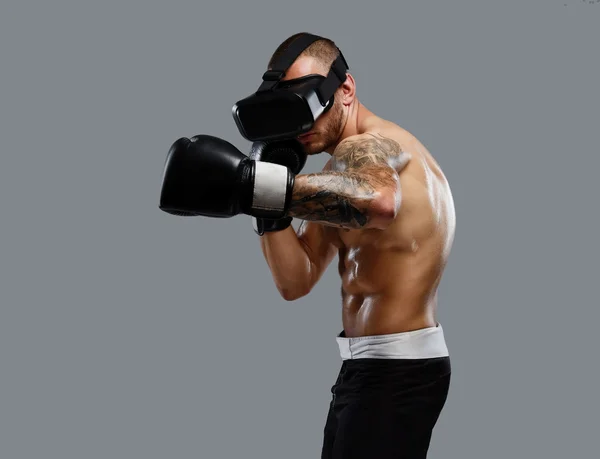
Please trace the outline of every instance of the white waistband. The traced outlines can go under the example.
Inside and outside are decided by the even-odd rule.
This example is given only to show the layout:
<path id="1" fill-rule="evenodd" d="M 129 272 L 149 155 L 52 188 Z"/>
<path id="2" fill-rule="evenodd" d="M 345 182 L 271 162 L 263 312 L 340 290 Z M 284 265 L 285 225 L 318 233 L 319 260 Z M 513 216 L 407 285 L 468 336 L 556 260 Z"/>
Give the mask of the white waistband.
<path id="1" fill-rule="evenodd" d="M 413 331 L 393 334 L 355 337 L 345 337 L 342 332 L 336 337 L 342 360 L 364 358 L 395 359 L 418 359 L 442 357 L 450 356 L 445 340 L 443 330 L 440 324 L 436 326 Z"/>

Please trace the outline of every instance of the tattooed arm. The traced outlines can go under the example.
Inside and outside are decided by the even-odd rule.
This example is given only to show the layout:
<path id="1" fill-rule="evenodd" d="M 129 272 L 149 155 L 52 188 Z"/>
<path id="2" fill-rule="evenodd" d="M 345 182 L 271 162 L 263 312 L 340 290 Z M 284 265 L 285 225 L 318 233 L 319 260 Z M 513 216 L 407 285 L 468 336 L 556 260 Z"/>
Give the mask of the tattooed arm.
<path id="1" fill-rule="evenodd" d="M 368 133 L 350 137 L 342 141 L 333 153 L 332 162 L 332 171 L 327 171 L 296 176 L 289 215 L 300 219 L 318 222 L 328 226 L 333 226 L 351 229 L 372 228 L 384 228 L 396 217 L 400 204 L 400 185 L 398 173 L 407 164 L 409 157 L 401 149 L 397 142 L 381 135 Z"/>
<path id="2" fill-rule="evenodd" d="M 321 173 L 296 176 L 291 208 L 289 214 L 303 220 L 297 234 L 291 226 L 285 230 L 266 234 L 260 238 L 261 247 L 276 286 L 283 298 L 292 301 L 309 294 L 337 253 L 337 248 L 333 243 L 333 227 L 358 228 L 383 228 L 395 217 L 400 201 L 400 191 L 398 173 L 408 162 L 408 157 L 393 140 L 378 135 L 364 134 L 346 139 L 337 147 L 332 158 Z"/>

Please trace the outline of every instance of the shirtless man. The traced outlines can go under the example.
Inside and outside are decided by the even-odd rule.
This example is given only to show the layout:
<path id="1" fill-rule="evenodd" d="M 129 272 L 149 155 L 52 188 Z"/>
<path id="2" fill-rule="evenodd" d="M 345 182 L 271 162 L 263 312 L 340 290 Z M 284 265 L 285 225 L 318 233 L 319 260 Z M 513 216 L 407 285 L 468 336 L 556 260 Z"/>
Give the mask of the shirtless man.
<path id="1" fill-rule="evenodd" d="M 450 188 L 438 164 L 420 141 L 401 127 L 374 114 L 357 99 L 355 79 L 348 72 L 346 80 L 336 92 L 334 106 L 317 120 L 310 132 L 298 137 L 309 155 L 325 152 L 332 156 L 321 173 L 297 174 L 288 215 L 303 220 L 297 232 L 290 226 L 278 231 L 266 232 L 259 240 L 276 286 L 284 299 L 294 300 L 309 294 L 337 253 L 341 286 L 343 331 L 337 338 L 342 359 L 342 367 L 335 385 L 324 432 L 322 459 L 350 459 L 425 458 L 434 426 L 445 403 L 450 381 L 450 362 L 441 327 L 436 319 L 437 289 L 450 252 L 455 230 L 455 212 Z M 301 54 L 286 73 L 285 80 L 312 74 L 326 75 L 336 55 L 336 44 L 326 39 L 314 43 Z M 271 60 L 282 52 L 299 33 L 282 42 Z"/>
<path id="2" fill-rule="evenodd" d="M 274 161 L 273 144 L 254 142 L 252 155 L 246 156 L 227 141 L 206 135 L 178 139 L 172 146 L 166 160 L 159 208 L 170 214 L 227 217 L 243 213 L 256 219 L 260 243 L 277 288 L 285 300 L 294 300 L 309 294 L 337 253 L 342 287 L 343 331 L 336 337 L 343 365 L 334 386 L 324 432 L 322 459 L 425 459 L 433 429 L 446 400 L 450 381 L 450 360 L 442 329 L 436 318 L 437 290 L 454 238 L 455 220 L 452 196 L 444 175 L 426 148 L 409 132 L 369 111 L 357 98 L 354 78 L 349 74 L 336 45 L 325 37 L 308 36 L 293 44 L 299 33 L 281 43 L 270 62 L 278 63 L 262 77 L 264 86 L 285 74 L 284 85 L 298 87 L 292 80 L 312 74 L 328 75 L 330 67 L 340 86 L 320 85 L 320 98 L 328 100 L 335 87 L 334 102 L 301 130 L 311 129 L 294 140 L 287 137 L 291 130 L 284 131 L 288 147 L 276 146 L 276 151 L 285 151 Z M 291 99 L 279 92 L 284 110 L 295 100 L 307 101 L 293 113 L 268 111 L 274 92 L 256 96 L 266 104 L 255 103 L 241 121 L 239 105 L 236 120 L 243 129 L 270 129 L 296 119 L 312 99 Z M 323 152 L 332 156 L 322 172 L 309 174 L 300 174 L 307 156 Z M 293 59 L 282 73 L 280 55 L 291 44 Z M 290 224 L 294 217 L 303 221 L 297 233 Z M 296 50 L 310 41 L 301 54 Z M 272 156 L 265 155 L 270 147 Z"/>

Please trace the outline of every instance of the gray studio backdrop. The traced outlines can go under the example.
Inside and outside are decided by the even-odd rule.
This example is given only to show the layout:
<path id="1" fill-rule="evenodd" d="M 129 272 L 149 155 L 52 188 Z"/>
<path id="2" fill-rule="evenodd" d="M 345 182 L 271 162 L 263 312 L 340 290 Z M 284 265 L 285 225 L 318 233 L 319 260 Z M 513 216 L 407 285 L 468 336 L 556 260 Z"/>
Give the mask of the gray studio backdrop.
<path id="1" fill-rule="evenodd" d="M 233 102 L 255 90 L 270 54 L 281 40 L 298 31 L 321 33 L 335 40 L 345 53 L 358 84 L 358 97 L 371 109 L 416 134 L 437 158 L 452 184 L 459 222 L 454 249 L 440 292 L 440 316 L 454 360 L 451 393 L 433 437 L 430 458 L 598 458 L 598 204 L 600 3 L 578 0 L 498 1 L 239 1 L 3 1 L 0 7 L 1 260 L 0 285 L 0 459 L 209 458 L 318 458 L 330 390 L 340 365 L 335 335 L 341 330 L 339 288 L 335 262 L 309 296 L 289 304 L 277 295 L 248 217 L 219 220 L 171 217 L 157 208 L 163 162 L 173 140 L 202 133 L 220 136 L 246 151 L 250 144 L 239 135 L 230 113 Z M 326 157 L 311 158 L 306 171 L 320 170 Z"/>

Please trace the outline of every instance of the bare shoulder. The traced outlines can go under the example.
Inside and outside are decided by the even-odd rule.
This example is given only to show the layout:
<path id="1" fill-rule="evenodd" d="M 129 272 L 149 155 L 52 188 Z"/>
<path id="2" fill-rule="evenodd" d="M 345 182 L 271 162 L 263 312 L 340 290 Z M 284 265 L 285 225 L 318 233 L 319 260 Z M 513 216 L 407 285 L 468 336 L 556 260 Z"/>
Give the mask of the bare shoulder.
<path id="1" fill-rule="evenodd" d="M 347 137 L 338 144 L 332 156 L 333 163 L 337 169 L 343 169 L 347 168 L 354 169 L 377 166 L 385 166 L 390 167 L 398 171 L 404 168 L 410 159 L 410 155 L 404 150 L 398 140 L 388 134 L 381 132 L 381 130 L 374 129 L 362 133 Z"/>
<path id="2" fill-rule="evenodd" d="M 411 158 L 409 163 L 400 175 L 403 206 L 402 214 L 419 215 L 427 221 L 427 214 L 435 220 L 446 214 L 450 221 L 453 220 L 453 200 L 448 181 L 441 167 L 427 147 L 414 135 L 408 131 L 396 125 L 392 125 L 383 131 L 382 135 L 386 135 L 396 140 Z M 408 225 L 418 224 L 416 220 L 412 220 Z M 426 209 L 432 213 L 430 215 Z"/>
<path id="3" fill-rule="evenodd" d="M 434 196 L 449 194 L 449 186 L 443 171 L 433 155 L 414 134 L 394 123 L 379 119 L 369 124 L 370 132 L 395 143 L 406 159 L 406 164 L 399 173 L 404 205 L 404 209 L 408 210 L 414 206 L 420 208 Z"/>
<path id="4" fill-rule="evenodd" d="M 415 181 L 424 185 L 431 184 L 432 180 L 437 181 L 445 182 L 446 179 L 439 165 L 432 154 L 414 134 L 394 123 L 382 120 L 378 123 L 372 123 L 377 127 L 372 127 L 372 130 L 377 132 L 380 136 L 391 139 L 397 143 L 402 151 L 410 160 L 403 171 L 403 175 L 410 181 Z"/>

